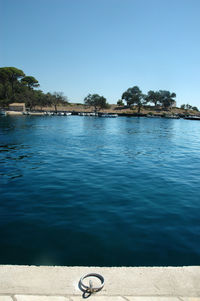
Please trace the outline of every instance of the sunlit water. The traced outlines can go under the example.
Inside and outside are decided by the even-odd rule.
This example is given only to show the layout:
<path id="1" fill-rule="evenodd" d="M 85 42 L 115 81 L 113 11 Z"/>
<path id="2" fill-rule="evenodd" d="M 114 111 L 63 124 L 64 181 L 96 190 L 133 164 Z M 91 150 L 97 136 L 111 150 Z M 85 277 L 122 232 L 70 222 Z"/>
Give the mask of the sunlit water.
<path id="1" fill-rule="evenodd" d="M 0 197 L 0 264 L 31 264 L 116 266 L 159 265 L 200 265 L 200 121 L 138 118 L 127 118 L 123 117 L 114 119 L 75 116 L 63 117 L 42 117 L 20 116 L 18 117 L 0 117 L 0 174 L 1 178 Z"/>

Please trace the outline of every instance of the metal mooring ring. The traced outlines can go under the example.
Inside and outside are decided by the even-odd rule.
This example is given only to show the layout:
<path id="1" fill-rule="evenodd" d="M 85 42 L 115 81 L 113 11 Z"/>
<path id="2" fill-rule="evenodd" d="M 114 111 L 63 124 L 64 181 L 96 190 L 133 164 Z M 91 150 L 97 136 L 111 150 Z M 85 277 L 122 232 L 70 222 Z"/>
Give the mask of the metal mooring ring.
<path id="1" fill-rule="evenodd" d="M 91 273 L 86 275 L 82 277 L 81 276 L 80 283 L 80 284 L 86 291 L 91 293 L 96 292 L 102 289 L 104 285 L 104 280 L 103 276 L 102 276 L 99 274 L 95 273 Z M 84 279 L 90 277 L 94 277 L 98 278 L 101 281 L 101 285 L 98 287 L 93 287 L 93 285 L 91 279 L 90 282 L 89 280 L 90 286 L 85 285 L 83 282 Z"/>

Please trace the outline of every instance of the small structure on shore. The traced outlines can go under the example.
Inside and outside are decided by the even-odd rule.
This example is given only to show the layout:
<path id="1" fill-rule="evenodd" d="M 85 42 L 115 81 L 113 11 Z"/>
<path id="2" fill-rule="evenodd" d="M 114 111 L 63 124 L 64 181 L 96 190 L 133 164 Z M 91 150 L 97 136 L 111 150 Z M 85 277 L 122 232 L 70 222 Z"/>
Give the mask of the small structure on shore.
<path id="1" fill-rule="evenodd" d="M 25 103 L 12 103 L 10 104 L 9 105 L 9 109 L 10 111 L 25 112 L 26 110 Z"/>

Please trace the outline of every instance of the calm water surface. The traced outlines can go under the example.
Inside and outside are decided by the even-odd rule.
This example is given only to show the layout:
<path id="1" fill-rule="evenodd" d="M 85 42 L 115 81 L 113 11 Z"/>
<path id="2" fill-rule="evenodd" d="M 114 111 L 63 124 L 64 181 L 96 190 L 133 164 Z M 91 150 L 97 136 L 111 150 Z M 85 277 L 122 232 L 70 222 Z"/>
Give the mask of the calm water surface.
<path id="1" fill-rule="evenodd" d="M 196 121 L 140 118 L 120 118 L 112 119 L 74 116 L 64 117 L 42 117 L 21 116 L 17 117 L 0 117 L 0 126 L 0 264 L 79 265 L 117 266 L 124 265 L 136 266 L 153 265 L 200 265 L 200 122 Z"/>

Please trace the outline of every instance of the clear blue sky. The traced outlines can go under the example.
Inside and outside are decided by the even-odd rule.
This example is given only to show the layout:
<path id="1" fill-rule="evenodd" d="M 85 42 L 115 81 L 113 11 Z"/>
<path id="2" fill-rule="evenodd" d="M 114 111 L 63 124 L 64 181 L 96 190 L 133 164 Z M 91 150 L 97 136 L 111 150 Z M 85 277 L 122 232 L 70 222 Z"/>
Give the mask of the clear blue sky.
<path id="1" fill-rule="evenodd" d="M 115 103 L 127 88 L 138 85 L 145 94 L 149 90 L 169 90 L 176 93 L 178 105 L 186 103 L 200 107 L 200 0 L 33 0 L 0 0 L 0 66 L 14 66 L 21 69 L 28 75 L 33 75 L 38 79 L 42 90 L 46 92 L 63 91 L 71 102 L 83 102 L 83 98 L 89 93 L 97 93 L 106 97 L 109 103 Z"/>

